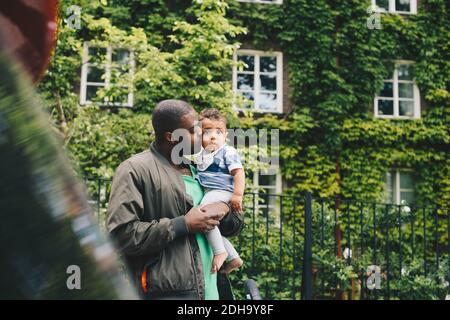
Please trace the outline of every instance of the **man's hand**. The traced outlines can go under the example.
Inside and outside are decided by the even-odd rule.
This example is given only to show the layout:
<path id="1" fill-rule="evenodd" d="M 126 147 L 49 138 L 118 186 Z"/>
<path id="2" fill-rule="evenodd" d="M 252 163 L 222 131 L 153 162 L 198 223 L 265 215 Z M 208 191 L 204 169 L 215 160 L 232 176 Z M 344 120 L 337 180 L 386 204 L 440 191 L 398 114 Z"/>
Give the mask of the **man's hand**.
<path id="1" fill-rule="evenodd" d="M 215 226 L 219 225 L 219 221 L 224 215 L 216 210 L 214 211 L 208 210 L 210 211 L 204 211 L 203 208 L 201 209 L 198 207 L 193 207 L 185 216 L 186 225 L 187 225 L 189 232 L 193 233 L 200 232 L 205 233 L 203 232 L 211 231 Z"/>
<path id="2" fill-rule="evenodd" d="M 243 210 L 242 209 L 242 202 L 243 198 L 242 196 L 233 194 L 230 200 L 230 205 L 234 213 L 235 212 L 241 214 Z"/>
<path id="3" fill-rule="evenodd" d="M 226 203 L 222 202 L 217 202 L 205 205 L 200 208 L 203 212 L 211 216 L 215 216 L 219 220 L 221 220 L 230 210 L 230 208 Z"/>

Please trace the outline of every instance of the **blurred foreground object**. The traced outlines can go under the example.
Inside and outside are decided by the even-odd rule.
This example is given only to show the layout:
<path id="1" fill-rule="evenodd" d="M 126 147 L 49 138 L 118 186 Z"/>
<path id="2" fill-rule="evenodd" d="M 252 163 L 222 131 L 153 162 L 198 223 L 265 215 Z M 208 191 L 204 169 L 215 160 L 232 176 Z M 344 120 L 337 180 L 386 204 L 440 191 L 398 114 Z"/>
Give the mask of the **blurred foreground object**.
<path id="1" fill-rule="evenodd" d="M 32 86 L 41 76 L 47 65 L 55 37 L 57 0 L 13 0 L 0 3 L 0 219 L 0 299 L 133 299 L 137 296 L 120 271 L 118 258 L 113 247 L 100 232 L 86 198 L 84 189 L 75 177 L 67 159 L 63 153 L 61 145 L 57 142 L 48 119 Z"/>
<path id="2" fill-rule="evenodd" d="M 101 299 L 134 298 L 134 294 L 128 286 L 119 271 L 117 257 L 113 248 L 100 232 L 98 228 L 82 187 L 75 178 L 61 147 L 51 130 L 49 123 L 28 80 L 19 74 L 19 69 L 10 66 L 15 64 L 0 53 L 0 228 L 0 298 L 7 299 Z M 79 278 L 81 289 L 70 289 L 68 285 L 70 275 L 66 272 L 71 265 L 82 271 Z"/>
<path id="3" fill-rule="evenodd" d="M 0 2 L 0 50 L 22 64 L 22 66 L 27 72 L 33 82 L 37 82 L 46 70 L 56 39 L 58 0 L 12 0 Z"/>

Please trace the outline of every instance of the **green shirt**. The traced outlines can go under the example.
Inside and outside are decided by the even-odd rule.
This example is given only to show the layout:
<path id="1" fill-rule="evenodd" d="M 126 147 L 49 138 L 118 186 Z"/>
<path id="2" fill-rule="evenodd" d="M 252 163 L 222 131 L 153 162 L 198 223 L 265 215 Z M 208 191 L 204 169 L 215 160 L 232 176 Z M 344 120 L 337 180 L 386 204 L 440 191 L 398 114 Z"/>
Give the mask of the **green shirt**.
<path id="1" fill-rule="evenodd" d="M 217 285 L 217 274 L 211 274 L 210 270 L 212 265 L 213 257 L 213 251 L 211 247 L 207 241 L 205 236 L 201 233 L 196 233 L 196 237 L 199 248 L 202 261 L 202 265 L 204 277 L 205 285 L 205 300 L 219 300 Z M 197 175 L 196 169 L 192 166 L 190 166 L 192 174 L 192 176 L 183 175 L 182 177 L 186 188 L 186 192 L 192 197 L 194 206 L 199 205 L 202 199 L 204 194 L 203 189 L 199 182 L 195 179 L 196 173 Z"/>

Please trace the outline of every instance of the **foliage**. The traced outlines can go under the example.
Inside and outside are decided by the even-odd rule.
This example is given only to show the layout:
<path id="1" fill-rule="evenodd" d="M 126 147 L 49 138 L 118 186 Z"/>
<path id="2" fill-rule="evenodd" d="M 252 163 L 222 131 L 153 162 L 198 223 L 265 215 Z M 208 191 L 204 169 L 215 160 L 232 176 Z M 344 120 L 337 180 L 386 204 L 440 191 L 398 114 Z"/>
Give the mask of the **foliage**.
<path id="1" fill-rule="evenodd" d="M 305 114 L 313 118 L 312 126 L 307 126 L 307 134 L 299 140 L 295 132 L 287 131 L 282 142 L 286 152 L 282 154 L 282 170 L 295 194 L 299 190 L 312 190 L 323 196 L 340 195 L 365 199 L 379 200 L 383 192 L 383 181 L 384 173 L 395 167 L 409 167 L 417 173 L 417 202 L 436 202 L 442 205 L 449 205 L 448 141 L 449 103 L 448 22 L 449 13 L 444 1 L 421 1 L 417 15 L 409 16 L 394 14 L 382 14 L 381 19 L 382 30 L 369 30 L 366 25 L 370 1 L 360 0 L 351 3 L 330 1 L 285 0 L 282 6 L 269 6 L 237 3 L 233 0 L 231 17 L 250 29 L 243 41 L 250 42 L 255 49 L 278 43 L 287 59 L 294 112 L 287 118 L 292 127 L 301 128 L 311 122 L 304 119 Z M 414 74 L 426 106 L 421 119 L 412 121 L 377 119 L 373 117 L 373 98 L 380 89 L 383 79 L 393 71 L 393 60 L 415 60 Z M 301 114 L 300 121 L 293 116 Z"/>
<path id="2" fill-rule="evenodd" d="M 134 15 L 140 15 L 137 25 L 142 26 L 145 13 L 140 10 L 144 2 L 140 4 L 129 2 L 119 4 L 114 1 L 90 2 L 80 0 L 73 3 L 62 2 L 60 11 L 64 13 L 69 5 L 80 5 L 82 9 L 82 17 L 81 30 L 70 29 L 62 19 L 59 25 L 59 37 L 52 64 L 39 88 L 40 92 L 53 116 L 53 123 L 61 131 L 74 160 L 84 174 L 94 174 L 110 176 L 119 163 L 138 151 L 144 150 L 150 141 L 144 138 L 148 131 L 143 122 L 150 124 L 149 114 L 157 102 L 169 98 L 183 99 L 190 102 L 197 110 L 207 107 L 215 107 L 225 111 L 232 121 L 233 113 L 229 112 L 233 101 L 233 95 L 230 82 L 222 75 L 229 74 L 233 63 L 232 55 L 237 45 L 231 40 L 246 30 L 242 27 L 232 26 L 224 16 L 227 5 L 224 1 L 203 1 L 195 2 L 188 8 L 189 22 L 182 16 L 171 15 L 173 22 L 171 26 L 163 32 L 170 44 L 168 51 L 156 46 L 160 44 L 161 37 L 153 37 L 141 27 L 130 27 L 129 22 L 123 22 L 123 16 L 132 11 Z M 132 50 L 136 66 L 134 76 L 130 77 L 128 72 L 117 72 L 112 74 L 111 82 L 117 84 L 108 88 L 100 89 L 97 102 L 103 101 L 105 97 L 111 102 L 120 94 L 123 86 L 131 86 L 134 90 L 135 102 L 132 112 L 118 112 L 117 108 L 101 108 L 97 116 L 91 111 L 86 111 L 76 102 L 84 41 L 89 41 L 91 46 L 128 48 Z M 162 1 L 153 1 L 153 6 L 159 6 L 168 10 Z M 122 21 L 123 25 L 119 26 L 113 25 L 112 21 L 117 22 Z M 105 61 L 100 58 L 94 61 L 100 64 Z"/>
<path id="3" fill-rule="evenodd" d="M 139 153 L 148 145 L 152 139 L 150 129 L 150 116 L 145 114 L 133 115 L 132 111 L 124 109 L 115 114 L 92 106 L 81 109 L 79 115 L 73 122 L 69 139 L 67 143 L 71 155 L 77 155 L 72 157 L 78 168 L 82 169 L 81 175 L 84 177 L 101 177 L 105 179 L 109 179 L 113 177 L 115 167 L 111 167 L 111 164 L 119 163 L 131 155 Z"/>
<path id="4" fill-rule="evenodd" d="M 180 98 L 191 102 L 197 110 L 207 107 L 216 107 L 226 112 L 231 128 L 280 129 L 280 144 L 281 170 L 287 186 L 284 192 L 289 195 L 297 195 L 306 190 L 323 197 L 353 198 L 369 201 L 383 201 L 384 174 L 393 168 L 411 168 L 415 172 L 417 203 L 450 206 L 449 108 L 450 66 L 448 57 L 449 13 L 445 0 L 421 0 L 417 15 L 381 14 L 381 30 L 367 29 L 369 0 L 338 1 L 324 0 L 284 0 L 282 5 L 244 3 L 236 1 L 126 0 L 90 1 L 62 1 L 61 12 L 74 3 L 82 7 L 82 30 L 73 30 L 60 20 L 58 43 L 51 67 L 39 88 L 52 114 L 53 123 L 60 131 L 82 174 L 110 178 L 120 161 L 148 147 L 150 112 L 158 101 L 168 98 Z M 231 89 L 232 52 L 241 43 L 250 44 L 254 49 L 283 51 L 287 63 L 292 111 L 282 116 L 246 113 L 238 114 L 232 107 L 234 99 Z M 88 40 L 102 45 L 109 44 L 133 48 L 137 68 L 132 79 L 118 75 L 119 83 L 133 83 L 136 104 L 132 110 L 120 111 L 114 108 L 80 107 L 78 103 L 79 75 L 83 42 Z M 257 219 L 255 265 L 249 266 L 247 261 L 253 261 L 252 245 L 253 233 L 248 229 L 243 236 L 241 250 L 247 266 L 233 279 L 240 286 L 247 277 L 253 277 L 277 298 L 290 298 L 290 289 L 300 277 L 301 252 L 293 252 L 294 243 L 302 244 L 301 228 L 294 238 L 291 229 L 293 218 L 287 219 L 284 239 L 271 238 L 266 242 L 265 219 L 263 215 Z M 419 87 L 422 101 L 421 119 L 407 120 L 376 119 L 373 115 L 373 98 L 382 86 L 383 80 L 393 72 L 393 60 L 414 60 L 414 76 Z M 338 287 L 342 290 L 348 289 L 348 279 L 359 273 L 363 264 L 370 261 L 368 252 L 354 261 L 353 268 L 334 255 L 334 250 L 323 252 L 317 242 L 314 249 L 316 262 L 322 262 L 330 271 L 326 284 L 332 288 L 335 277 L 339 280 Z M 403 298 L 416 286 L 424 288 L 422 297 L 433 298 L 430 288 L 437 288 L 436 277 L 424 278 L 418 274 L 412 278 L 403 278 L 392 285 L 405 288 Z M 276 279 L 280 241 L 286 251 L 282 263 L 286 270 L 285 286 Z M 293 209 L 299 226 L 302 222 L 302 207 L 298 205 Z M 440 219 L 441 243 L 448 241 Z M 105 96 L 115 96 L 115 88 L 101 92 Z M 350 225 L 350 230 L 357 230 L 356 215 Z M 433 219 L 418 225 L 433 228 Z M 250 162 L 246 169 L 256 169 L 260 164 Z M 447 212 L 438 212 L 441 219 Z M 417 235 L 421 241 L 424 233 Z M 337 213 L 344 212 L 345 205 Z"/>

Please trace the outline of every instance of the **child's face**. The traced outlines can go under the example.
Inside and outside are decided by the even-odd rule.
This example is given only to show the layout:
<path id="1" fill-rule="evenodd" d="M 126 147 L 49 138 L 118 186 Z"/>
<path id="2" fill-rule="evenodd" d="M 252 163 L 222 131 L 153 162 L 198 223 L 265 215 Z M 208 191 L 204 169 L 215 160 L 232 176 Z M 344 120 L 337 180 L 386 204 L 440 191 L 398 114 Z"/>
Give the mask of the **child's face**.
<path id="1" fill-rule="evenodd" d="M 209 151 L 212 151 L 216 150 L 224 144 L 226 140 L 228 133 L 224 122 L 217 120 L 213 120 L 205 118 L 201 121 L 202 123 L 202 130 L 203 134 L 202 139 L 202 146 Z"/>

